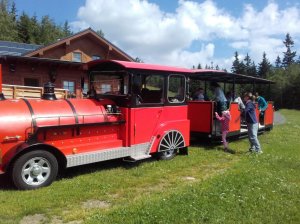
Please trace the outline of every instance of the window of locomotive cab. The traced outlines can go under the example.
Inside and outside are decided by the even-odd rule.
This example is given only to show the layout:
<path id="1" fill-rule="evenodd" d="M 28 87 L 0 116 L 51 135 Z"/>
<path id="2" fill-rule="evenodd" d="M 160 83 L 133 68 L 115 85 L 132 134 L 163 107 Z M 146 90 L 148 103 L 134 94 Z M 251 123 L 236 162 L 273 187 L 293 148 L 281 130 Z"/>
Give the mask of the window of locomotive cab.
<path id="1" fill-rule="evenodd" d="M 168 90 L 167 94 L 168 102 L 171 103 L 181 103 L 185 102 L 185 92 L 186 84 L 185 77 L 181 75 L 170 75 L 168 81 Z"/>
<path id="2" fill-rule="evenodd" d="M 96 92 L 96 94 L 107 95 L 127 95 L 128 93 L 129 76 L 127 73 L 121 72 L 92 72 L 91 75 L 91 86 L 93 86 Z"/>
<path id="3" fill-rule="evenodd" d="M 132 93 L 135 98 L 136 105 L 142 105 L 159 104 L 163 103 L 163 94 L 164 78 L 162 75 L 152 74 L 138 74 L 134 76 L 132 87 Z"/>

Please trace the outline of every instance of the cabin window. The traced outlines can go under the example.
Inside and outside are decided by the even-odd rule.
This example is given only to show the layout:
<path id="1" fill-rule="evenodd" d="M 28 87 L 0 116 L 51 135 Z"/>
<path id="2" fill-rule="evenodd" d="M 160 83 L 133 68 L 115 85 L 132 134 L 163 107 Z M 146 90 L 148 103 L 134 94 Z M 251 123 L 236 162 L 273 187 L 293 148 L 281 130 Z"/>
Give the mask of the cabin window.
<path id="1" fill-rule="evenodd" d="M 92 58 L 92 60 L 96 60 L 101 59 L 101 56 L 97 55 L 93 55 Z"/>
<path id="2" fill-rule="evenodd" d="M 167 97 L 169 102 L 172 103 L 181 103 L 185 101 L 185 77 L 181 75 L 170 75 L 169 77 L 168 90 Z"/>
<path id="3" fill-rule="evenodd" d="M 121 95 L 125 95 L 128 94 L 128 88 L 129 78 L 128 74 L 120 72 L 93 72 L 91 75 L 91 85 L 95 90 L 97 94 Z"/>
<path id="4" fill-rule="evenodd" d="M 71 61 L 78 62 L 82 62 L 82 53 L 80 52 L 73 52 L 73 60 Z"/>
<path id="5" fill-rule="evenodd" d="M 70 95 L 71 94 L 74 94 L 75 92 L 75 82 L 73 81 L 63 81 L 63 88 L 69 90 Z"/>
<path id="6" fill-rule="evenodd" d="M 154 74 L 139 74 L 134 77 L 134 81 L 132 87 L 132 92 L 136 97 L 137 98 L 136 103 L 139 104 L 146 104 L 150 103 L 155 104 L 164 102 L 163 101 L 163 86 L 164 80 L 163 76 Z"/>

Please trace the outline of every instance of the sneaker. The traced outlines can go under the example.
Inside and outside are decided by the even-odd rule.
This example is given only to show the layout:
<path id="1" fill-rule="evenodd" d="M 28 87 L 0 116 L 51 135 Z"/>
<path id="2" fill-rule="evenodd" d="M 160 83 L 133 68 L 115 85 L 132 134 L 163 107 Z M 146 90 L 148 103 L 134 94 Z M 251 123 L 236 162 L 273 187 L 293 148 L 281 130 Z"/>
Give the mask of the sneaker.
<path id="1" fill-rule="evenodd" d="M 247 151 L 251 152 L 255 152 L 255 149 L 253 148 L 249 148 L 249 150 Z"/>
<path id="2" fill-rule="evenodd" d="M 256 151 L 257 154 L 262 154 L 264 152 L 261 150 Z"/>

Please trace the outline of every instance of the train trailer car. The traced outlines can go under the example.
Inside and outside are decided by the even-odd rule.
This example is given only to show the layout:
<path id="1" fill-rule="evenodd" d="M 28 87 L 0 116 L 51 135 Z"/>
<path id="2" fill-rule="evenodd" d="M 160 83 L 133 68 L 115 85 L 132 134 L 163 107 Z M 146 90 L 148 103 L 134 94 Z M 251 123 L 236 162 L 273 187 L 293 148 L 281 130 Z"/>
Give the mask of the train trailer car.
<path id="1" fill-rule="evenodd" d="M 189 75 L 189 81 L 188 79 L 189 86 L 188 117 L 191 123 L 191 135 L 196 138 L 201 137 L 218 140 L 221 139 L 221 131 L 220 122 L 216 119 L 215 114 L 217 110 L 215 101 L 206 99 L 200 100 L 194 98 L 192 88 L 197 89 L 202 86 L 203 94 L 206 95 L 209 90 L 209 83 L 220 83 L 225 93 L 228 92 L 233 93 L 232 97 L 235 98 L 237 97 L 236 85 L 247 85 L 247 88 L 251 88 L 251 92 L 255 92 L 255 86 L 260 85 L 269 85 L 273 83 L 272 81 L 256 77 L 230 73 L 218 70 L 203 70 L 194 70 L 192 74 Z M 228 102 L 227 107 L 231 115 L 231 119 L 229 125 L 228 137 L 242 137 L 248 134 L 247 126 L 243 118 L 243 114 L 238 102 L 231 101 L 233 102 Z M 273 101 L 269 101 L 268 106 L 262 118 L 259 115 L 258 107 L 256 106 L 257 119 L 260 120 L 259 127 L 259 132 L 261 133 L 267 130 L 273 129 L 274 111 Z"/>
<path id="2" fill-rule="evenodd" d="M 48 83 L 45 87 L 43 99 L 28 99 L 6 100 L 2 93 L 1 71 L 0 75 L 0 173 L 8 172 L 15 186 L 19 189 L 34 189 L 49 185 L 54 181 L 60 169 L 119 158 L 134 161 L 148 158 L 154 155 L 163 160 L 171 159 L 180 151 L 187 153 L 187 146 L 189 146 L 190 123 L 187 117 L 188 111 L 186 100 L 186 75 L 191 70 L 185 69 L 130 62 L 97 60 L 87 64 L 90 80 L 91 88 L 88 99 L 56 99 L 54 92 L 54 84 Z"/>

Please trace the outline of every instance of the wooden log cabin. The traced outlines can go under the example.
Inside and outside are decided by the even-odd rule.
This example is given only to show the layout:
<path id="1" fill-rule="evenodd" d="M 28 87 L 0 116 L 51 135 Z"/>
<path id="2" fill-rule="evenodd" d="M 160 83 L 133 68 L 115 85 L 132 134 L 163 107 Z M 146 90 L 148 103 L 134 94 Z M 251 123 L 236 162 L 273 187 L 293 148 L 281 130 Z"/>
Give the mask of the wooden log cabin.
<path id="1" fill-rule="evenodd" d="M 88 81 L 88 75 L 84 68 L 83 64 L 92 60 L 99 59 L 110 59 L 128 61 L 134 61 L 134 59 L 116 46 L 90 28 L 46 46 L 42 46 L 30 44 L 16 43 L 4 41 L 0 41 L 0 63 L 2 64 L 3 80 L 3 91 L 7 98 L 18 98 L 23 97 L 34 98 L 38 98 L 42 93 L 43 84 L 49 81 L 54 82 L 56 89 L 59 98 L 72 97 L 80 98 L 89 90 Z M 103 88 L 108 88 L 103 83 Z"/>

